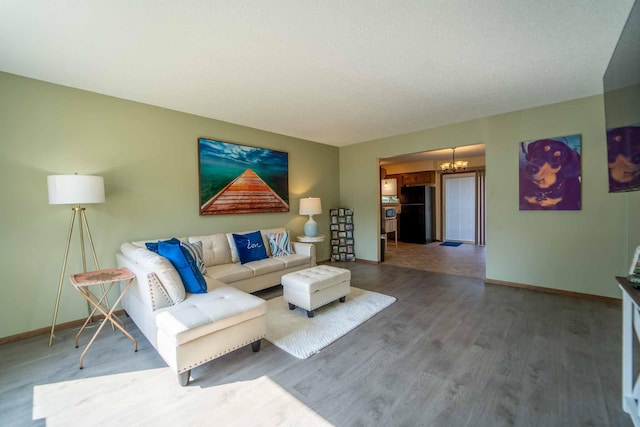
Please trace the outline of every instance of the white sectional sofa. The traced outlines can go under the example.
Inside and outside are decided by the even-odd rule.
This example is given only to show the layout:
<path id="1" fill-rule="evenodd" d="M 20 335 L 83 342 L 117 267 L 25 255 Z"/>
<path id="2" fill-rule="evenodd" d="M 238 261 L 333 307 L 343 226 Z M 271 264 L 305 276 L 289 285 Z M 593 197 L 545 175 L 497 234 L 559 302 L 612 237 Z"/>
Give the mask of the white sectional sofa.
<path id="1" fill-rule="evenodd" d="M 261 339 L 266 335 L 266 302 L 250 293 L 280 284 L 284 274 L 316 266 L 315 247 L 310 243 L 291 242 L 292 254 L 283 256 L 272 256 L 267 237 L 268 233 L 282 233 L 287 230 L 280 228 L 260 230 L 269 258 L 240 264 L 232 233 L 223 233 L 188 237 L 179 239 L 189 243 L 202 242 L 203 250 L 202 258 L 207 270 L 203 276 L 207 286 L 207 293 L 187 293 L 179 274 L 169 260 L 147 249 L 146 243 L 165 239 L 160 239 L 122 243 L 121 252 L 116 255 L 117 265 L 131 270 L 136 276 L 133 284 L 122 300 L 122 306 L 138 327 L 172 369 L 177 373 L 180 384 L 188 385 L 191 369 L 250 343 L 255 351 L 259 350 Z"/>

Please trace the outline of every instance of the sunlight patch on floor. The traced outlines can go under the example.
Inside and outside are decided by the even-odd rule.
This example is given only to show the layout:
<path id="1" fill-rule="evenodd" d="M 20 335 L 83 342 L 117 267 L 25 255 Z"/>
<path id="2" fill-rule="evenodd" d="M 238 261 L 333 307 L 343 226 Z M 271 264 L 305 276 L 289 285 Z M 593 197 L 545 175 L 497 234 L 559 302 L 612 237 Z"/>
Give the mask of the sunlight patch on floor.
<path id="1" fill-rule="evenodd" d="M 288 426 L 299 425 L 330 426 L 332 425 L 268 377 L 264 376 L 255 379 L 211 386 L 198 386 L 196 382 L 187 387 L 179 387 L 175 374 L 167 368 L 153 369 L 35 386 L 33 394 L 33 420 L 45 418 L 47 426 L 93 425 L 109 426 L 176 425 L 203 426 L 217 425 L 242 426 Z"/>

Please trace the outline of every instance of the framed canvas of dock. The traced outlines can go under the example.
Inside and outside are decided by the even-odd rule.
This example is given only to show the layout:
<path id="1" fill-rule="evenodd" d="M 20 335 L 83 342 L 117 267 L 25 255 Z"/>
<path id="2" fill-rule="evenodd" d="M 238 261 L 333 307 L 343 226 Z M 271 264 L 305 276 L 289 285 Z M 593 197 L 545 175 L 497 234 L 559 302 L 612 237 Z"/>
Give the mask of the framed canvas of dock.
<path id="1" fill-rule="evenodd" d="M 261 148 L 242 145 L 203 138 L 198 138 L 199 164 L 200 215 L 209 215 L 253 213 L 289 212 L 288 172 L 288 153 Z"/>

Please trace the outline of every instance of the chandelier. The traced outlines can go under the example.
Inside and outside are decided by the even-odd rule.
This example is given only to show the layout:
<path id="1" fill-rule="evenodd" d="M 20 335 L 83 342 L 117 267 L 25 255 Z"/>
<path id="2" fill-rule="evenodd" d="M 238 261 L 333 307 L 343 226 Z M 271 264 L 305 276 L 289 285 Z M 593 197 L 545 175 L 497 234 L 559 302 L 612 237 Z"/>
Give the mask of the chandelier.
<path id="1" fill-rule="evenodd" d="M 452 150 L 452 162 L 445 162 L 440 164 L 440 168 L 443 173 L 452 173 L 457 172 L 464 171 L 468 165 L 468 161 L 460 160 L 456 161 L 455 158 L 455 146 Z"/>

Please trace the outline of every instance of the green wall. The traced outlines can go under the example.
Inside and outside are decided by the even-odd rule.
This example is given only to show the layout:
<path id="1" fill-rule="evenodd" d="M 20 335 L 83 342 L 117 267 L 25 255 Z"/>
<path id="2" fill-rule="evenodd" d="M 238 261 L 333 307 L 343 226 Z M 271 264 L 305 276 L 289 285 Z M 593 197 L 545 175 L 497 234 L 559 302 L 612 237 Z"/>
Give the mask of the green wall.
<path id="1" fill-rule="evenodd" d="M 0 195 L 2 199 L 2 235 L 0 255 L 3 277 L 0 293 L 0 338 L 49 326 L 51 318 L 71 211 L 69 206 L 47 205 L 46 175 L 75 173 L 101 175 L 105 177 L 107 203 L 86 207 L 101 268 L 115 266 L 114 255 L 123 241 L 244 230 L 282 225 L 300 234 L 306 218 L 297 215 L 299 197 L 321 196 L 325 213 L 316 217 L 322 234 L 328 235 L 328 208 L 340 206 L 355 208 L 356 255 L 360 260 L 379 260 L 378 159 L 403 154 L 480 143 L 486 143 L 487 191 L 487 277 L 491 279 L 613 297 L 620 296 L 612 276 L 626 274 L 631 254 L 640 241 L 640 225 L 631 219 L 640 216 L 640 193 L 608 194 L 603 102 L 600 95 L 338 148 L 173 111 L 11 75 L 0 72 Z M 236 215 L 199 217 L 198 210 L 197 137 L 205 137 L 289 152 L 290 213 Z M 518 207 L 518 143 L 525 140 L 582 133 L 582 211 L 573 212 L 519 212 Z M 58 322 L 77 320 L 86 315 L 86 305 L 65 279 Z M 77 238 L 74 234 L 67 275 L 81 270 Z M 328 242 L 318 245 L 319 260 L 329 259 Z"/>
<path id="2" fill-rule="evenodd" d="M 626 275 L 631 255 L 640 241 L 640 227 L 630 220 L 640 214 L 640 193 L 608 194 L 603 97 L 597 96 L 586 98 L 509 113 L 438 128 L 342 147 L 340 151 L 340 189 L 342 206 L 354 207 L 356 215 L 356 254 L 359 259 L 378 260 L 379 221 L 378 216 L 378 159 L 408 153 L 481 143 L 486 143 L 487 197 L 487 221 L 486 274 L 489 279 L 618 298 L 620 294 L 614 279 L 614 275 Z M 548 137 L 578 134 L 582 135 L 582 211 L 546 212 L 518 211 L 518 142 Z"/>
<path id="3" fill-rule="evenodd" d="M 0 197 L 2 201 L 2 236 L 0 254 L 3 278 L 0 290 L 0 338 L 50 326 L 71 213 L 71 206 L 49 205 L 47 197 L 47 174 L 99 174 L 105 178 L 106 204 L 87 205 L 87 214 L 101 268 L 115 267 L 115 254 L 123 241 L 245 230 L 281 226 L 291 229 L 294 235 L 301 234 L 306 217 L 297 215 L 299 198 L 311 196 L 322 198 L 324 213 L 315 217 L 320 226 L 320 234 L 329 234 L 328 208 L 339 205 L 338 148 L 160 108 L 42 82 L 0 72 Z M 289 152 L 290 213 L 228 215 L 200 217 L 198 213 L 198 165 L 197 139 L 203 137 Z M 86 305 L 65 278 L 58 323 L 86 317 Z M 74 234 L 66 276 L 81 270 L 78 236 Z M 318 246 L 318 260 L 329 259 L 329 250 L 327 242 Z"/>

